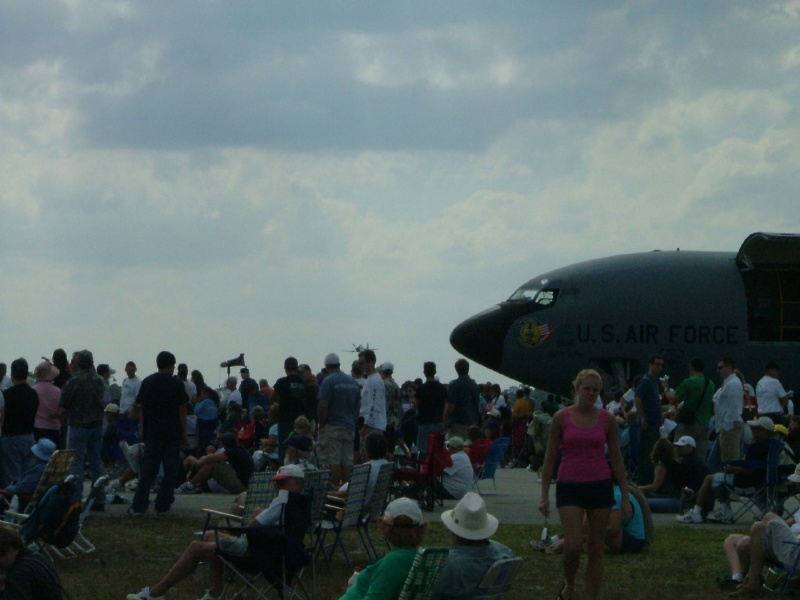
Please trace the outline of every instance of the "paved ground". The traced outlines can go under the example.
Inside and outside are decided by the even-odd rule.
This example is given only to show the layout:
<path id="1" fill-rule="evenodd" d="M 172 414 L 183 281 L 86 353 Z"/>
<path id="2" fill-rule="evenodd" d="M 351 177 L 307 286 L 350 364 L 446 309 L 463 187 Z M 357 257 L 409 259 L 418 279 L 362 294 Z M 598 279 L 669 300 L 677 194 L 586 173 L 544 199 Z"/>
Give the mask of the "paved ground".
<path id="1" fill-rule="evenodd" d="M 544 524 L 544 517 L 537 511 L 541 490 L 536 474 L 523 468 L 497 470 L 496 491 L 490 480 L 482 482 L 480 488 L 490 513 L 497 516 L 501 524 L 529 525 L 538 532 Z M 176 500 L 172 510 L 175 514 L 183 516 L 197 516 L 200 520 L 202 508 L 206 507 L 221 510 L 229 510 L 233 497 L 229 495 L 215 494 L 198 494 L 196 495 L 176 495 Z M 658 514 L 653 516 L 656 527 L 706 527 L 718 529 L 724 526 L 710 524 L 700 525 L 678 525 L 673 514 Z M 123 516 L 130 504 L 106 506 L 106 512 L 96 514 L 104 517 Z M 748 526 L 743 517 L 735 528 L 742 529 Z M 456 501 L 445 501 L 445 509 L 452 508 Z M 551 504 L 555 506 L 554 485 L 551 489 Z M 122 496 L 130 500 L 133 493 L 123 492 Z M 550 518 L 552 523 L 557 523 L 558 519 L 556 514 Z M 434 513 L 430 513 L 431 520 L 437 518 Z M 154 515 L 151 508 L 149 515 Z"/>

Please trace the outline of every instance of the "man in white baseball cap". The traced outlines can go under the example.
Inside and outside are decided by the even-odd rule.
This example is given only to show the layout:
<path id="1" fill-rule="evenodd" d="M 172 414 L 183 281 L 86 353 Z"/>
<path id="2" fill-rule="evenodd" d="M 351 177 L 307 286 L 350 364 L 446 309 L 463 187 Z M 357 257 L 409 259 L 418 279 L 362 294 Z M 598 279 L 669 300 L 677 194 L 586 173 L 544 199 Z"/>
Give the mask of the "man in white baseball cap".
<path id="1" fill-rule="evenodd" d="M 504 545 L 489 539 L 497 531 L 499 524 L 498 519 L 487 512 L 485 502 L 481 496 L 470 491 L 456 505 L 454 509 L 445 511 L 441 514 L 441 520 L 451 533 L 452 546 L 435 586 L 432 596 L 433 599 L 467 600 L 473 597 L 475 591 L 489 568 L 498 560 L 514 557 L 512 551 Z"/>

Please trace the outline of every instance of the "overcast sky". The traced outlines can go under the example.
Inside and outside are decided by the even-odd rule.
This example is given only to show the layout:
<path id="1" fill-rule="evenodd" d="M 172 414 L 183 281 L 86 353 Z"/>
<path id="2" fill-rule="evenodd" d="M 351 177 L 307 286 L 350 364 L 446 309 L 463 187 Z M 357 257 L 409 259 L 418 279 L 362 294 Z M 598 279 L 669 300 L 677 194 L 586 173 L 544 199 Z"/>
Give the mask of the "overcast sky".
<path id="1" fill-rule="evenodd" d="M 509 296 L 521 283 L 553 268 L 605 255 L 657 249 L 735 250 L 754 231 L 800 232 L 800 2 L 569 2 L 353 2 L 0 0 L 0 315 L 0 361 L 49 356 L 54 348 L 87 349 L 119 371 L 132 358 L 143 375 L 154 371 L 156 352 L 167 348 L 214 384 L 221 380 L 219 362 L 244 352 L 254 377 L 277 378 L 287 354 L 320 369 L 325 354 L 367 343 L 378 349 L 378 361 L 394 361 L 398 381 L 420 376 L 424 360 L 436 361 L 443 380 L 455 377 L 449 333 L 463 319 Z M 476 379 L 511 383 L 493 372 L 473 366 Z"/>

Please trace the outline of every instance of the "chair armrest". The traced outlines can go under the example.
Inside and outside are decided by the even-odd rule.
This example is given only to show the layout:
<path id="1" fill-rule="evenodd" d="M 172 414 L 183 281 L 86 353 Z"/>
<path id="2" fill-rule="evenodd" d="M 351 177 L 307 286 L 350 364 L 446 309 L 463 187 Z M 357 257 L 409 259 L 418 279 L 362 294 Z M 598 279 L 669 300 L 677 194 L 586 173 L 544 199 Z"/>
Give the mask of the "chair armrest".
<path id="1" fill-rule="evenodd" d="M 5 514 L 21 521 L 25 521 L 31 515 L 29 514 L 25 514 L 19 513 L 15 511 L 10 510 L 6 510 Z"/>
<path id="2" fill-rule="evenodd" d="M 238 521 L 243 521 L 243 515 L 236 515 L 208 508 L 205 508 L 201 510 L 206 514 L 216 516 L 223 518 L 226 518 Z"/>

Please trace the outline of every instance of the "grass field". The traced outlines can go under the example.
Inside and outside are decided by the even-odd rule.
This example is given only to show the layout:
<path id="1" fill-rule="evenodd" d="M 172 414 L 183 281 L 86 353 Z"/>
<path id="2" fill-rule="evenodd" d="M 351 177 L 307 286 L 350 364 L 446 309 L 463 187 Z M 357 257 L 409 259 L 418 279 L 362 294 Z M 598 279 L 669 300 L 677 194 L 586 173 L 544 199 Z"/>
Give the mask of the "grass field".
<path id="1" fill-rule="evenodd" d="M 145 517 L 141 519 L 115 518 L 97 518 L 88 520 L 84 530 L 97 547 L 97 552 L 57 563 L 65 590 L 73 600 L 123 600 L 127 594 L 156 583 L 192 539 L 191 533 L 202 526 L 198 519 Z M 657 529 L 655 547 L 639 556 L 607 556 L 602 597 L 609 600 L 634 600 L 664 597 L 697 599 L 725 597 L 715 585 L 715 576 L 726 571 L 721 548 L 722 542 L 732 528 L 711 529 L 694 527 L 674 528 Z M 534 598 L 555 599 L 560 588 L 561 576 L 560 558 L 531 550 L 527 543 L 536 532 L 525 526 L 503 526 L 496 537 L 524 559 L 524 566 L 513 591 L 506 597 L 519 600 Z M 321 562 L 318 566 L 318 597 L 322 600 L 337 599 L 343 594 L 350 574 L 342 556 L 336 555 L 332 573 Z M 206 570 L 202 566 L 194 576 L 175 588 L 167 597 L 176 600 L 194 600 L 202 596 L 206 586 Z M 440 523 L 432 523 L 427 545 L 448 545 L 448 533 Z M 354 553 L 353 558 L 356 564 L 365 557 L 363 553 Z M 354 536 L 347 548 L 356 548 L 357 544 Z"/>

